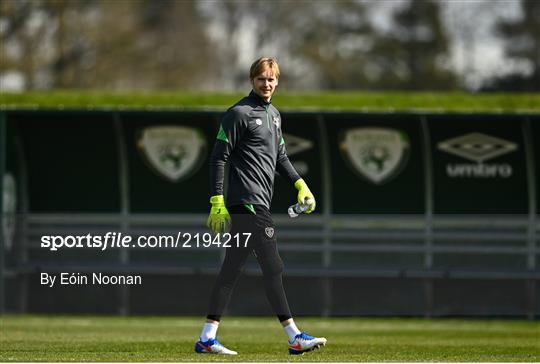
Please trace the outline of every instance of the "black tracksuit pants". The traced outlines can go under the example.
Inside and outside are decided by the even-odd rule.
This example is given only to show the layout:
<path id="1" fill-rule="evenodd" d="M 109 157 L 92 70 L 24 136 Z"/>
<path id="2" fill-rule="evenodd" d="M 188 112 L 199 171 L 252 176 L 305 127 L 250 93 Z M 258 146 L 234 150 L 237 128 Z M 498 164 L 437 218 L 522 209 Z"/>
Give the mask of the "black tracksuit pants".
<path id="1" fill-rule="evenodd" d="M 279 320 L 283 321 L 292 318 L 282 283 L 283 263 L 278 252 L 273 220 L 268 209 L 261 205 L 252 205 L 254 211 L 243 205 L 236 205 L 228 208 L 232 220 L 231 235 L 238 233 L 252 233 L 246 248 L 244 245 L 245 240 L 240 239 L 240 248 L 235 243 L 231 243 L 231 247 L 226 248 L 226 254 L 219 274 L 213 288 L 207 318 L 212 320 L 219 321 L 222 314 L 229 301 L 235 285 L 242 271 L 249 254 L 254 253 L 262 270 L 265 292 L 270 303 Z"/>

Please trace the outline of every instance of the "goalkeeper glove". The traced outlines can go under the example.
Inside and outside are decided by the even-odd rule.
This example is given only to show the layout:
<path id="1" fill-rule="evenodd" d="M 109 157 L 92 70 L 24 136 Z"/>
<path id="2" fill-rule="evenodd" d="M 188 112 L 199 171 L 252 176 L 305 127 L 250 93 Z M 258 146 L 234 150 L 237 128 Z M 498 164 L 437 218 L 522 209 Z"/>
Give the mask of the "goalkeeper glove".
<path id="1" fill-rule="evenodd" d="M 314 197 L 307 185 L 303 179 L 300 179 L 295 182 L 294 186 L 298 191 L 298 204 L 308 204 L 309 206 L 305 213 L 309 214 L 314 211 L 316 206 L 316 202 Z"/>
<path id="2" fill-rule="evenodd" d="M 209 216 L 207 222 L 207 227 L 211 229 L 215 233 L 220 233 L 227 232 L 230 227 L 230 216 L 228 211 L 225 205 L 223 195 L 217 195 L 210 198 L 210 202 L 212 205 Z"/>

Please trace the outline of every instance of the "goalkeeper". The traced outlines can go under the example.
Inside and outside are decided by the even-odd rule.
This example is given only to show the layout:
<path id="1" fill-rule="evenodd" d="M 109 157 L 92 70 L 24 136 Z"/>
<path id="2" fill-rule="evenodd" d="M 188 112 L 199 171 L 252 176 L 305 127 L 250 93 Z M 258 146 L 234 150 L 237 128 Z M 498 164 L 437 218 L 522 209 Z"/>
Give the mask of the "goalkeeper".
<path id="1" fill-rule="evenodd" d="M 272 58 L 259 58 L 250 68 L 251 93 L 229 109 L 223 117 L 210 160 L 211 196 L 210 201 L 212 205 L 207 225 L 217 234 L 227 231 L 232 218 L 232 233 L 252 233 L 246 248 L 232 245 L 226 251 L 225 257 L 212 291 L 208 314 L 199 340 L 195 345 L 195 352 L 234 355 L 238 352 L 227 349 L 216 338 L 221 316 L 229 300 L 234 287 L 250 253 L 255 255 L 262 270 L 266 296 L 288 336 L 289 353 L 301 354 L 326 344 L 326 339 L 313 337 L 298 329 L 292 317 L 282 283 L 283 263 L 278 252 L 273 220 L 269 211 L 273 192 L 274 178 L 276 171 L 298 189 L 298 203 L 309 205 L 306 212 L 311 213 L 315 208 L 315 200 L 307 185 L 294 169 L 287 156 L 281 129 L 281 118 L 279 112 L 270 102 L 277 85 L 280 73 L 277 61 Z M 223 186 L 225 166 L 229 161 L 229 176 L 227 204 L 223 196 Z"/>

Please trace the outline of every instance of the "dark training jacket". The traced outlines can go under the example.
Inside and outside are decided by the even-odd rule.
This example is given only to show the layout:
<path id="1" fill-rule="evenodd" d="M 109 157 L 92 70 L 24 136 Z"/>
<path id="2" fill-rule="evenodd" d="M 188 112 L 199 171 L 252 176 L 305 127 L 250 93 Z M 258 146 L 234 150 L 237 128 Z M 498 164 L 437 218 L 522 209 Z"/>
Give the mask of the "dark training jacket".
<path id="1" fill-rule="evenodd" d="M 229 171 L 227 201 L 226 205 L 250 204 L 263 205 L 270 209 L 273 192 L 274 178 L 276 171 L 293 185 L 300 177 L 290 162 L 287 155 L 281 129 L 281 118 L 277 109 L 270 103 L 265 101 L 251 90 L 251 93 L 227 110 L 221 121 L 220 127 L 210 160 L 211 196 L 223 194 L 223 186 L 225 166 L 229 161 Z"/>

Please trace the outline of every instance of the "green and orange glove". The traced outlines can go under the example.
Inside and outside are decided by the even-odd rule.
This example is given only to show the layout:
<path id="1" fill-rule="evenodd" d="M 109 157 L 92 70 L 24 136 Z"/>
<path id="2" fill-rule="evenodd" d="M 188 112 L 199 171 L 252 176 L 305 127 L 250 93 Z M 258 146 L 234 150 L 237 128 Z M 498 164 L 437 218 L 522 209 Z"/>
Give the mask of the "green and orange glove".
<path id="1" fill-rule="evenodd" d="M 298 191 L 298 204 L 309 204 L 308 208 L 305 213 L 309 214 L 315 210 L 316 204 L 315 198 L 314 196 L 303 179 L 300 179 L 295 182 L 294 186 Z"/>
<path id="2" fill-rule="evenodd" d="M 228 211 L 225 205 L 223 195 L 215 195 L 210 198 L 210 202 L 212 205 L 209 216 L 207 220 L 207 227 L 211 229 L 215 233 L 224 233 L 229 231 L 230 227 L 231 219 Z"/>

